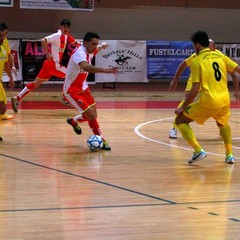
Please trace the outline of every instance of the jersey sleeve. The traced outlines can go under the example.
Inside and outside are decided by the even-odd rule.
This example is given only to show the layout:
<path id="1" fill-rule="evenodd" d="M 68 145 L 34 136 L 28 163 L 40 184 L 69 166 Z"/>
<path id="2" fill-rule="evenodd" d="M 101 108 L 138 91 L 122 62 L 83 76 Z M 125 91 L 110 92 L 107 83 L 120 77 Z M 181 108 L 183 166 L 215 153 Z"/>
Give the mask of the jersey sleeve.
<path id="1" fill-rule="evenodd" d="M 78 65 L 79 65 L 79 63 L 84 61 L 87 62 L 87 54 L 83 51 L 77 51 L 79 52 L 75 52 L 77 53 L 72 55 L 74 56 L 71 57 L 73 57 L 73 61 Z"/>
<path id="2" fill-rule="evenodd" d="M 200 82 L 200 72 L 199 65 L 197 61 L 192 61 L 191 66 L 190 64 L 191 74 L 191 79 L 192 83 L 199 82 Z"/>
<path id="3" fill-rule="evenodd" d="M 186 59 L 185 60 L 186 65 L 189 67 L 190 67 L 192 60 L 196 57 L 196 53 L 193 54 Z"/>
<path id="4" fill-rule="evenodd" d="M 231 59 L 225 55 L 223 55 L 224 59 L 226 63 L 228 73 L 229 72 L 233 72 L 235 68 L 236 68 L 238 64 Z"/>
<path id="5" fill-rule="evenodd" d="M 71 44 L 72 44 L 77 40 L 74 38 L 69 34 L 68 35 L 67 42 Z"/>
<path id="6" fill-rule="evenodd" d="M 10 54 L 11 52 L 10 46 L 8 41 L 7 38 L 5 38 L 3 44 L 5 47 L 7 54 Z"/>
<path id="7" fill-rule="evenodd" d="M 49 35 L 45 37 L 44 37 L 48 43 L 52 43 L 58 39 L 59 39 L 59 35 L 60 37 L 59 33 L 55 33 L 50 35 Z"/>

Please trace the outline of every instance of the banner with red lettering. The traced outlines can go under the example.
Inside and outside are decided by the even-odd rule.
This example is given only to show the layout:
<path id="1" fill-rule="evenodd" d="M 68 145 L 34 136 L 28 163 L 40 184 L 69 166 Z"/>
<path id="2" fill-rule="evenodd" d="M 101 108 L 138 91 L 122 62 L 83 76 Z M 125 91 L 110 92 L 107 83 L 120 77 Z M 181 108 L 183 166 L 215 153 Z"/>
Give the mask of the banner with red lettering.
<path id="1" fill-rule="evenodd" d="M 23 77 L 24 83 L 27 82 L 35 80 L 36 77 L 40 70 L 45 59 L 46 59 L 44 50 L 43 49 L 41 44 L 41 40 L 22 40 L 22 65 Z M 74 48 L 69 44 L 68 44 L 65 50 L 61 64 L 66 67 L 70 57 L 70 56 Z M 63 83 L 63 80 L 53 76 L 48 83 Z M 49 52 L 51 47 L 49 44 Z"/>

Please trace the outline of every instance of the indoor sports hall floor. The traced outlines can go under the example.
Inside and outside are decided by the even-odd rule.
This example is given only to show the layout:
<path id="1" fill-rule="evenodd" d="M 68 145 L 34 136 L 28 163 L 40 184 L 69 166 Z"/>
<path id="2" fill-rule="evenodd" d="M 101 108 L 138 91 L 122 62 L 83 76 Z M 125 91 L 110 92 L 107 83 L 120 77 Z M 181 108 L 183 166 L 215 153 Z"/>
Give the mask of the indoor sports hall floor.
<path id="1" fill-rule="evenodd" d="M 184 84 L 180 84 L 177 92 L 168 92 L 168 83 L 152 82 L 154 83 L 117 83 L 114 90 L 110 83 L 106 89 L 102 84 L 89 85 L 97 101 L 98 118 L 103 134 L 112 148 L 112 152 L 90 152 L 85 141 L 92 134 L 86 122 L 81 124 L 83 131 L 81 136 L 76 135 L 66 122 L 66 118 L 76 115 L 76 111 L 60 103 L 61 93 L 61 85 L 45 85 L 28 95 L 19 105 L 19 111 L 16 115 L 11 109 L 10 97 L 15 95 L 21 88 L 11 91 L 7 90 L 8 102 L 8 113 L 16 116 L 13 120 L 0 122 L 0 135 L 4 139 L 0 144 L 0 239 L 7 240 L 80 240 L 101 240 L 154 240 L 164 239 L 227 240 L 240 238 L 240 163 L 240 103 L 232 99 L 230 124 L 232 128 L 233 146 L 236 162 L 233 166 L 224 163 L 224 147 L 217 128 L 213 120 L 209 119 L 203 127 L 193 123 L 192 126 L 199 140 L 208 154 L 207 158 L 190 167 L 187 162 L 192 155 L 192 151 L 179 134 L 177 139 L 168 139 L 168 133 L 174 118 L 174 110 L 184 95 Z"/>

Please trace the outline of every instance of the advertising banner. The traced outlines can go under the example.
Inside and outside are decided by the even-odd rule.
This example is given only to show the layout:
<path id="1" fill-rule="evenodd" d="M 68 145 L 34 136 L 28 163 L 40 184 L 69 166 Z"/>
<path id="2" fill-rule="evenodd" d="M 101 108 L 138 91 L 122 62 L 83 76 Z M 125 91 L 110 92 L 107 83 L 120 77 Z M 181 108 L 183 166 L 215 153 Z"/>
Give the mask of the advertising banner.
<path id="1" fill-rule="evenodd" d="M 20 40 L 14 40 L 8 39 L 9 44 L 11 49 L 11 54 L 13 61 L 14 67 L 16 68 L 17 74 L 16 76 L 14 73 L 12 74 L 14 79 L 14 81 L 21 81 L 22 79 L 22 69 L 21 65 L 20 56 L 19 50 Z M 6 73 L 4 71 L 3 75 L 3 79 L 2 77 L 3 82 L 8 82 L 9 80 L 9 79 Z"/>
<path id="2" fill-rule="evenodd" d="M 232 43 L 234 44 L 221 43 L 217 43 L 216 46 L 217 49 L 227 56 L 231 58 L 231 59 L 239 64 L 240 64 L 240 44 L 235 43 L 237 44 Z M 232 80 L 230 75 L 228 73 L 228 80 Z"/>
<path id="3" fill-rule="evenodd" d="M 146 63 L 147 62 L 146 55 L 146 41 L 139 41 L 117 40 L 110 40 L 105 42 L 109 43 L 109 47 L 100 51 L 96 56 L 96 66 L 106 68 L 112 67 L 114 66 L 119 68 L 119 74 L 115 75 L 111 74 L 95 74 L 95 81 L 98 82 L 148 82 L 147 76 L 147 72 Z"/>
<path id="4" fill-rule="evenodd" d="M 172 79 L 180 63 L 188 57 L 195 52 L 191 42 L 173 41 L 147 41 L 147 79 Z M 187 67 L 183 73 L 179 79 L 188 79 L 190 71 Z"/>
<path id="5" fill-rule="evenodd" d="M 222 43 L 224 44 L 218 43 L 216 44 L 216 48 L 226 55 L 239 64 L 240 64 L 240 44 L 230 44 Z"/>
<path id="6" fill-rule="evenodd" d="M 94 0 L 20 0 L 20 8 L 36 9 L 40 9 L 65 10 L 73 10 L 88 11 L 92 11 L 94 7 Z"/>
<path id="7" fill-rule="evenodd" d="M 12 7 L 13 5 L 13 0 L 0 0 L 0 7 Z"/>
<path id="8" fill-rule="evenodd" d="M 44 50 L 43 49 L 41 44 L 41 40 L 22 40 L 22 47 L 21 45 L 22 53 L 22 67 L 24 83 L 25 82 L 33 81 L 35 79 L 41 68 L 44 60 L 46 59 Z M 64 66 L 67 66 L 71 53 L 72 52 L 74 48 L 69 44 L 68 44 L 65 50 L 61 64 Z M 60 79 L 56 77 L 52 77 L 48 83 L 62 83 L 64 79 Z M 49 52 L 50 50 L 50 44 L 49 46 Z"/>

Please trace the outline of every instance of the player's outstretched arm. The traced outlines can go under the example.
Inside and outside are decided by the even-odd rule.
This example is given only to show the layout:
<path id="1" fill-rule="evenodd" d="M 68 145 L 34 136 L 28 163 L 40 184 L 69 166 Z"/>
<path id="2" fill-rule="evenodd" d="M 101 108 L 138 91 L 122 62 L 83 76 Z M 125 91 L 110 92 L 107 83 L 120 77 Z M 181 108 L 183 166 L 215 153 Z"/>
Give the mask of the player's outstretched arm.
<path id="1" fill-rule="evenodd" d="M 109 47 L 109 44 L 104 42 L 102 44 L 98 45 L 97 50 L 98 48 L 98 52 L 102 50 L 103 49 L 107 49 L 105 48 Z"/>
<path id="2" fill-rule="evenodd" d="M 239 88 L 239 76 L 235 71 L 231 73 L 229 73 L 232 79 L 234 88 L 234 95 L 237 101 L 240 101 Z"/>
<path id="3" fill-rule="evenodd" d="M 46 57 L 48 60 L 52 59 L 52 56 L 48 50 L 48 44 L 46 38 L 44 38 L 41 40 L 41 44 L 44 51 L 46 55 Z"/>
<path id="4" fill-rule="evenodd" d="M 174 91 L 176 90 L 179 78 L 185 69 L 186 69 L 187 65 L 185 61 L 184 61 L 180 63 L 176 71 L 172 81 L 171 82 L 169 86 L 168 92 L 169 91 Z"/>
<path id="5" fill-rule="evenodd" d="M 118 72 L 118 68 L 116 67 L 106 68 L 102 68 L 94 66 L 91 65 L 84 61 L 85 62 L 80 62 L 79 65 L 82 70 L 86 72 L 93 73 L 98 73 L 113 74 L 117 74 Z"/>
<path id="6" fill-rule="evenodd" d="M 240 65 L 238 65 L 234 70 L 232 73 L 228 73 L 231 75 L 234 87 L 234 95 L 237 101 L 240 101 L 239 86 L 239 79 L 240 69 Z"/>

